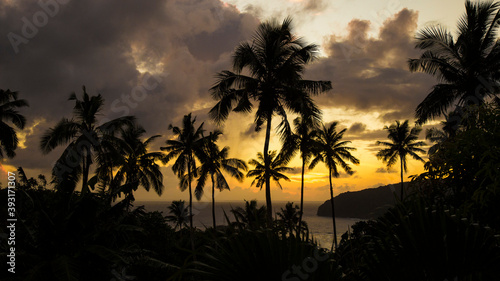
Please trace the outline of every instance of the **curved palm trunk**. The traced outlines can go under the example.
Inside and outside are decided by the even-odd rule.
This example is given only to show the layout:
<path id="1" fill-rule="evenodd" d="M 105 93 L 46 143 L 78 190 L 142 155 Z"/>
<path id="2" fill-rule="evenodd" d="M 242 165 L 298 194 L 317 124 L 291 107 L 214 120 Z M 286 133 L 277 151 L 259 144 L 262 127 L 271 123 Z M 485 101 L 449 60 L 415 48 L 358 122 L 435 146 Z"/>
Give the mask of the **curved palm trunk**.
<path id="1" fill-rule="evenodd" d="M 301 195 L 300 208 L 299 221 L 298 225 L 297 236 L 300 237 L 300 233 L 302 225 L 303 208 L 304 192 L 304 181 L 305 165 L 305 161 L 303 158 L 302 164 L 301 183 Z"/>
<path id="2" fill-rule="evenodd" d="M 334 245 L 336 250 L 337 248 L 337 235 L 335 218 L 334 199 L 333 193 L 332 178 L 331 170 L 329 170 L 329 174 L 330 190 L 331 199 L 332 215 L 333 226 L 334 242 L 332 245 L 332 251 L 333 249 Z"/>
<path id="3" fill-rule="evenodd" d="M 270 138 L 271 124 L 272 112 L 268 114 L 266 130 L 266 135 L 264 147 L 264 151 L 265 173 L 265 181 L 266 185 L 265 189 L 266 195 L 267 217 L 269 228 L 272 224 L 272 205 L 270 187 L 270 172 L 269 174 L 270 161 L 268 153 L 269 147 Z"/>
<path id="4" fill-rule="evenodd" d="M 401 188 L 400 186 L 401 192 L 401 201 L 403 201 L 403 196 L 404 198 L 403 193 L 403 160 L 401 156 L 400 155 L 401 169 Z"/>
<path id="5" fill-rule="evenodd" d="M 213 223 L 214 233 L 216 230 L 216 225 L 215 208 L 215 183 L 213 174 L 211 175 L 212 185 L 212 215 Z"/>
<path id="6" fill-rule="evenodd" d="M 193 257 L 196 262 L 195 248 L 194 244 L 193 225 L 193 221 L 192 202 L 192 195 L 191 176 L 191 159 L 189 159 L 188 164 L 188 177 L 189 197 L 189 212 L 190 228 L 190 232 L 191 248 L 193 253 Z"/>

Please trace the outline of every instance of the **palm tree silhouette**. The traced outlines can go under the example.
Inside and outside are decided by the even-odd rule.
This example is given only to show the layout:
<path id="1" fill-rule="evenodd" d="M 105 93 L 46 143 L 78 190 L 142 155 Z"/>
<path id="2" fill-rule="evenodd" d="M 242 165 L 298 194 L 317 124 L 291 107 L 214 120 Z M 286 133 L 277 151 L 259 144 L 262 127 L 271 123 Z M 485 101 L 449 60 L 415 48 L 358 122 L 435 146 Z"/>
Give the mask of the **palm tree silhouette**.
<path id="1" fill-rule="evenodd" d="M 397 121 L 389 127 L 386 126 L 383 128 L 389 132 L 388 137 L 392 142 L 387 142 L 377 141 L 377 145 L 382 145 L 388 148 L 386 148 L 381 150 L 375 155 L 385 163 L 387 163 L 388 168 L 392 167 L 399 159 L 401 167 L 401 202 L 403 199 L 403 172 L 407 172 L 407 156 L 409 155 L 414 159 L 423 162 L 425 162 L 416 152 L 425 153 L 424 149 L 418 148 L 426 145 L 426 143 L 422 141 L 418 141 L 418 136 L 422 129 L 417 126 L 410 130 L 408 120 L 405 120 L 402 124 L 398 121 Z"/>
<path id="2" fill-rule="evenodd" d="M 500 66 L 500 44 L 497 39 L 500 15 L 499 10 L 500 4 L 491 2 L 479 2 L 465 1 L 466 12 L 458 22 L 458 36 L 455 40 L 450 31 L 441 26 L 434 26 L 426 27 L 419 32 L 416 37 L 417 41 L 416 48 L 424 51 L 419 59 L 409 59 L 409 68 L 411 72 L 420 71 L 433 75 L 440 81 L 417 107 L 416 112 L 417 123 L 422 124 L 443 114 L 457 100 L 459 106 L 466 106 L 472 104 L 482 104 L 485 98 L 495 95 L 498 91 L 498 78 Z"/>
<path id="3" fill-rule="evenodd" d="M 281 208 L 281 212 L 277 212 L 278 221 L 278 225 L 281 225 L 285 231 L 283 232 L 287 232 L 291 235 L 293 235 L 295 229 L 298 236 L 302 232 L 307 232 L 307 224 L 305 221 L 301 223 L 299 221 L 301 216 L 301 212 L 298 206 L 293 204 L 293 202 L 289 202 L 285 205 L 285 209 Z"/>
<path id="4" fill-rule="evenodd" d="M 165 217 L 167 221 L 171 222 L 175 224 L 174 229 L 175 230 L 177 230 L 177 228 L 182 229 L 182 227 L 187 227 L 187 223 L 189 214 L 188 210 L 188 206 L 185 206 L 185 201 L 181 200 L 177 201 L 173 201 L 170 206 L 168 206 L 169 211 L 170 215 L 168 215 Z"/>
<path id="5" fill-rule="evenodd" d="M 250 229 L 257 229 L 262 227 L 267 219 L 267 211 L 265 206 L 257 207 L 257 200 L 251 200 L 250 202 L 245 200 L 245 208 L 239 207 L 231 210 L 236 220 L 237 224 Z"/>
<path id="6" fill-rule="evenodd" d="M 244 175 L 242 171 L 247 171 L 247 164 L 242 160 L 235 158 L 228 158 L 229 151 L 229 147 L 225 147 L 220 151 L 215 142 L 217 141 L 218 137 L 221 133 L 217 131 L 212 133 L 207 137 L 204 150 L 205 150 L 201 160 L 201 164 L 197 172 L 199 176 L 195 190 L 195 195 L 198 200 L 200 200 L 203 194 L 203 189 L 208 177 L 210 176 L 212 184 L 212 218 L 214 231 L 216 228 L 215 205 L 215 188 L 219 189 L 219 191 L 225 190 L 230 190 L 230 188 L 223 173 L 225 172 L 239 181 L 242 182 L 244 178 Z"/>
<path id="7" fill-rule="evenodd" d="M 324 124 L 322 124 L 321 128 L 317 133 L 316 139 L 317 145 L 317 149 L 314 153 L 315 155 L 309 166 L 310 169 L 314 168 L 319 162 L 323 162 L 328 169 L 329 173 L 330 195 L 331 199 L 332 217 L 334 238 L 334 242 L 335 248 L 337 248 L 337 237 L 335 217 L 334 201 L 332 180 L 332 176 L 339 177 L 340 175 L 338 167 L 339 166 L 347 173 L 351 175 L 354 173 L 352 169 L 346 161 L 348 161 L 356 165 L 360 163 L 358 159 L 351 154 L 351 152 L 357 149 L 355 148 L 347 146 L 351 141 L 342 141 L 343 136 L 347 129 L 344 129 L 339 132 L 336 131 L 337 122 L 332 122 L 328 127 Z"/>
<path id="8" fill-rule="evenodd" d="M 272 161 L 268 157 L 272 118 L 275 114 L 283 118 L 279 126 L 282 133 L 289 130 L 286 111 L 296 113 L 307 113 L 319 119 L 320 111 L 310 97 L 331 89 L 331 83 L 327 81 L 313 81 L 301 79 L 305 65 L 315 59 L 318 51 L 318 46 L 312 44 L 308 45 L 301 39 L 292 34 L 291 19 L 287 18 L 280 24 L 276 21 L 265 22 L 260 24 L 251 44 L 247 42 L 241 43 L 237 48 L 233 57 L 233 71 L 223 71 L 218 74 L 216 83 L 210 90 L 214 99 L 218 101 L 209 113 L 211 118 L 219 124 L 226 120 L 230 111 L 249 113 L 254 109 L 254 103 L 256 103 L 255 119 L 256 131 L 260 131 L 265 122 L 266 131 L 263 154 L 265 170 L 264 180 L 266 188 L 266 201 L 268 222 L 272 222 L 272 205 L 270 187 L 270 171 L 269 166 Z M 249 75 L 241 74 L 244 70 L 248 71 Z"/>
<path id="9" fill-rule="evenodd" d="M 300 209 L 298 223 L 298 229 L 301 229 L 303 212 L 304 192 L 304 180 L 305 168 L 309 163 L 314 155 L 314 149 L 317 147 L 316 138 L 318 126 L 318 122 L 313 118 L 305 116 L 306 117 L 297 117 L 293 122 L 295 132 L 285 136 L 285 140 L 281 152 L 282 156 L 290 159 L 299 151 L 302 162 L 301 177 L 301 190 Z"/>
<path id="10" fill-rule="evenodd" d="M 182 127 L 180 128 L 176 126 L 169 125 L 169 129 L 174 133 L 175 140 L 171 139 L 166 141 L 167 146 L 159 148 L 163 151 L 166 151 L 167 153 L 163 160 L 165 164 L 174 158 L 176 159 L 172 167 L 173 172 L 178 176 L 181 181 L 180 188 L 185 191 L 186 185 L 189 191 L 189 219 L 190 225 L 191 247 L 194 253 L 193 221 L 192 202 L 192 181 L 197 176 L 196 159 L 203 159 L 204 147 L 207 140 L 203 135 L 203 122 L 196 130 L 194 124 L 196 121 L 196 117 L 192 119 L 191 113 L 184 116 L 182 122 Z M 187 184 L 182 184 L 183 180 L 187 181 Z"/>
<path id="11" fill-rule="evenodd" d="M 9 90 L 4 90 L 0 89 L 0 160 L 4 158 L 4 154 L 8 158 L 13 158 L 15 155 L 15 150 L 19 143 L 16 130 L 5 122 L 9 122 L 22 131 L 26 123 L 26 118 L 17 111 L 17 108 L 29 106 L 26 100 L 22 99 L 18 99 L 18 92 L 14 92 Z"/>
<path id="12" fill-rule="evenodd" d="M 106 175 L 113 175 L 113 169 L 116 169 L 115 174 L 110 181 L 110 187 L 109 191 L 114 199 L 119 193 L 125 193 L 127 201 L 135 201 L 133 194 L 141 185 L 147 192 L 152 188 L 160 196 L 163 192 L 163 176 L 160 170 L 160 166 L 155 162 L 163 160 L 164 155 L 160 152 L 148 152 L 149 145 L 161 135 L 155 135 L 143 141 L 140 138 L 147 132 L 140 126 L 136 125 L 130 126 L 120 132 L 120 148 L 119 155 L 112 157 L 108 157 L 107 159 L 113 158 L 113 165 L 108 165 L 109 161 L 102 167 L 95 172 L 98 174 L 105 174 L 99 178 L 106 178 Z"/>
<path id="13" fill-rule="evenodd" d="M 456 136 L 457 133 L 460 129 L 460 124 L 458 116 L 454 111 L 449 114 L 444 114 L 445 120 L 440 122 L 442 127 L 441 129 L 434 127 L 426 130 L 426 139 L 434 143 L 428 150 L 428 155 L 432 155 L 438 152 L 441 148 L 444 142 Z"/>
<path id="14" fill-rule="evenodd" d="M 63 118 L 56 126 L 46 131 L 41 140 L 40 147 L 43 153 L 47 154 L 57 147 L 63 144 L 68 144 L 62 155 L 57 161 L 52 173 L 55 181 L 60 188 L 64 188 L 65 191 L 72 192 L 81 176 L 82 178 L 82 194 L 89 192 L 88 179 L 89 179 L 90 167 L 94 160 L 95 154 L 99 154 L 103 156 L 108 152 L 115 149 L 116 141 L 115 133 L 126 126 L 132 125 L 136 118 L 132 116 L 120 117 L 99 125 L 97 117 L 101 110 L 104 104 L 104 100 L 100 94 L 96 96 L 89 96 L 84 85 L 83 85 L 83 91 L 82 100 L 78 99 L 75 93 L 71 94 L 69 100 L 76 102 L 73 111 L 74 115 L 72 119 Z"/>
<path id="15" fill-rule="evenodd" d="M 280 189 L 283 189 L 279 181 L 282 180 L 290 181 L 290 179 L 282 173 L 293 170 L 292 168 L 286 167 L 287 161 L 283 158 L 278 155 L 276 150 L 274 150 L 269 152 L 269 157 L 264 157 L 262 153 L 259 152 L 257 155 L 257 159 L 251 159 L 248 163 L 256 168 L 249 171 L 246 176 L 249 177 L 255 177 L 250 186 L 256 185 L 256 187 L 262 188 L 266 182 L 267 178 L 266 175 L 266 171 L 268 172 L 270 179 L 272 179 Z M 270 163 L 268 168 L 266 168 L 265 159 L 270 159 Z"/>

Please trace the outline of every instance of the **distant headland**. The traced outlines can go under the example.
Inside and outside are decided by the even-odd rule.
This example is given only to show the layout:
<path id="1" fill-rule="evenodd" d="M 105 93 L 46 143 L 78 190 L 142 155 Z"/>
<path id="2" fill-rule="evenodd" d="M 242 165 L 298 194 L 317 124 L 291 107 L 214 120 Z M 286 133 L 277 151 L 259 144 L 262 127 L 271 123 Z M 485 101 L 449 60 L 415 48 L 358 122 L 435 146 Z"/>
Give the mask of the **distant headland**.
<path id="1" fill-rule="evenodd" d="M 375 218 L 384 213 L 387 209 L 395 204 L 396 200 L 400 195 L 400 183 L 393 184 L 351 192 L 350 191 L 339 194 L 334 199 L 336 217 L 370 219 Z M 331 205 L 330 200 L 326 200 L 323 204 L 319 206 L 317 213 L 318 216 L 324 216 L 331 217 Z M 404 188 L 408 189 L 408 182 L 404 182 Z M 396 192 L 396 198 L 394 192 Z"/>

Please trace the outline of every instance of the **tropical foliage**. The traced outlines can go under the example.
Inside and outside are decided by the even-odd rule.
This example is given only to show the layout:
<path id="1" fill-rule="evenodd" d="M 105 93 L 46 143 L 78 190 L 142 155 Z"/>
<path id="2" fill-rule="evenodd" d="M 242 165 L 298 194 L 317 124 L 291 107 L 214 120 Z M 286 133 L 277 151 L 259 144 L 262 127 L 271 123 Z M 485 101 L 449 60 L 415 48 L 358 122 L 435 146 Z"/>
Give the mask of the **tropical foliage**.
<path id="1" fill-rule="evenodd" d="M 409 59 L 409 67 L 411 71 L 421 71 L 435 76 L 439 81 L 423 101 L 416 108 L 417 123 L 422 124 L 446 113 L 448 109 L 453 108 L 454 102 L 458 104 L 458 110 L 463 119 L 467 114 L 467 106 L 472 105 L 479 105 L 498 93 L 498 84 L 500 76 L 500 44 L 498 40 L 498 32 L 500 15 L 499 11 L 500 3 L 491 1 L 481 2 L 467 0 L 465 4 L 466 12 L 458 21 L 456 39 L 444 26 L 432 25 L 421 29 L 417 34 L 416 38 L 417 42 L 415 47 L 424 51 L 418 59 Z"/>
<path id="2" fill-rule="evenodd" d="M 287 112 L 311 115 L 316 119 L 320 119 L 320 111 L 312 99 L 313 96 L 331 89 L 331 83 L 327 81 L 316 81 L 306 80 L 302 77 L 305 66 L 316 58 L 318 51 L 318 46 L 311 44 L 306 44 L 303 40 L 292 33 L 292 20 L 288 17 L 280 24 L 275 21 L 264 22 L 260 24 L 253 38 L 252 43 L 245 42 L 240 44 L 236 49 L 233 58 L 233 71 L 222 71 L 217 76 L 217 81 L 211 89 L 212 97 L 219 102 L 210 110 L 210 116 L 218 123 L 224 122 L 228 117 L 230 111 L 249 113 L 255 111 L 255 128 L 258 132 L 265 123 L 266 131 L 263 153 L 265 170 L 264 175 L 268 221 L 272 219 L 272 207 L 270 187 L 270 181 L 271 177 L 269 167 L 271 163 L 269 147 L 273 115 L 281 116 L 281 122 L 278 126 L 284 134 L 289 131 L 290 127 L 287 117 Z"/>
<path id="3" fill-rule="evenodd" d="M 12 158 L 15 156 L 15 150 L 19 144 L 19 140 L 15 128 L 22 130 L 26 124 L 26 118 L 18 112 L 18 108 L 24 107 L 28 107 L 28 102 L 22 99 L 18 99 L 18 92 L 0 89 L 0 161 L 5 157 Z M 9 124 L 10 123 L 15 126 L 13 127 Z"/>
<path id="4" fill-rule="evenodd" d="M 329 176 L 330 194 L 331 210 L 332 214 L 334 241 L 331 247 L 338 245 L 336 227 L 332 177 L 340 177 L 340 172 L 339 165 L 342 170 L 351 176 L 354 172 L 348 162 L 350 162 L 356 165 L 359 164 L 359 160 L 350 153 L 357 149 L 349 146 L 350 141 L 342 140 L 347 129 L 343 129 L 337 132 L 337 122 L 334 122 L 329 125 L 322 124 L 321 128 L 317 133 L 316 138 L 316 143 L 317 147 L 314 152 L 314 157 L 309 166 L 310 169 L 314 168 L 318 163 L 323 162 L 328 169 Z"/>
<path id="5" fill-rule="evenodd" d="M 377 141 L 377 145 L 382 145 L 386 147 L 377 153 L 377 157 L 387 164 L 388 169 L 395 165 L 398 160 L 400 161 L 401 185 L 401 201 L 404 197 L 403 182 L 404 184 L 403 173 L 407 171 L 407 156 L 411 156 L 413 159 L 424 162 L 421 156 L 420 157 L 416 152 L 425 153 L 425 151 L 419 147 L 426 145 L 424 141 L 418 141 L 418 137 L 421 131 L 421 127 L 415 127 L 410 129 L 407 119 L 401 124 L 398 120 L 390 126 L 385 126 L 384 129 L 388 131 L 388 137 L 391 142 Z"/>
<path id="6" fill-rule="evenodd" d="M 300 157 L 302 161 L 301 174 L 301 185 L 300 210 L 298 224 L 298 228 L 300 229 L 302 225 L 302 220 L 304 209 L 304 198 L 305 176 L 305 171 L 306 167 L 310 162 L 314 155 L 314 151 L 319 147 L 316 141 L 316 137 L 318 133 L 318 123 L 316 119 L 311 116 L 304 116 L 302 117 L 297 117 L 293 122 L 294 128 L 294 132 L 285 135 L 285 140 L 281 152 L 284 157 L 291 158 L 298 152 L 300 152 Z"/>
<path id="7" fill-rule="evenodd" d="M 337 122 L 321 125 L 321 114 L 312 97 L 331 88 L 330 82 L 303 80 L 305 66 L 315 58 L 318 48 L 293 35 L 289 18 L 280 24 L 274 21 L 261 23 L 251 43 L 241 43 L 234 52 L 233 71 L 222 71 L 210 92 L 217 102 L 210 112 L 211 118 L 220 124 L 227 119 L 230 111 L 254 113 L 256 129 L 266 126 L 264 150 L 248 163 L 254 167 L 246 174 L 259 189 L 265 187 L 266 205 L 259 206 L 256 200 L 246 201 L 244 206 L 224 210 L 225 225 L 217 225 L 215 219 L 215 190 L 230 190 L 229 176 L 241 181 L 247 168 L 245 161 L 229 157 L 229 147 L 219 147 L 220 130 L 205 134 L 204 123 L 195 126 L 196 120 L 191 114 L 185 115 L 179 127 L 171 125 L 167 128 L 172 132 L 161 152 L 154 152 L 153 144 L 160 136 L 144 137 L 146 132 L 131 115 L 102 123 L 98 121 L 105 102 L 101 95 L 90 96 L 84 87 L 81 99 L 74 94 L 69 97 L 74 104 L 72 119 L 64 118 L 41 137 L 41 152 L 48 153 L 63 145 L 63 152 L 53 168 L 51 181 L 44 176 L 29 177 L 21 166 L 17 169 L 14 187 L 0 189 L 0 209 L 0 220 L 10 223 L 13 190 L 15 194 L 15 245 L 11 244 L 11 234 L 2 232 L 0 236 L 0 262 L 8 264 L 15 246 L 16 275 L 4 270 L 0 274 L 0 280 L 342 280 L 346 281 L 397 280 L 497 280 L 500 275 L 500 203 L 500 99 L 495 97 L 499 78 L 497 29 L 500 21 L 499 3 L 466 1 L 466 15 L 460 21 L 456 40 L 443 28 L 429 26 L 417 35 L 417 48 L 425 50 L 420 58 L 410 61 L 410 70 L 427 72 L 440 78 L 440 82 L 417 108 L 417 123 L 423 123 L 444 114 L 446 118 L 441 127 L 427 130 L 427 138 L 434 144 L 429 151 L 424 173 L 413 176 L 407 196 L 378 218 L 356 223 L 337 246 L 335 209 L 332 178 L 355 173 L 350 164 L 359 164 L 350 141 L 343 139 L 348 129 L 339 129 Z M 331 250 L 320 248 L 302 218 L 306 167 L 312 169 L 322 162 L 328 170 L 334 241 Z M 390 141 L 377 143 L 386 146 L 376 155 L 391 167 L 400 161 L 402 184 L 408 156 L 421 162 L 424 142 L 418 140 L 421 127 L 410 128 L 409 120 L 384 127 Z M 27 123 L 17 109 L 28 105 L 15 92 L 0 90 L 0 160 L 14 157 L 19 141 L 17 134 Z M 168 215 L 158 211 L 147 212 L 144 206 L 134 207 L 134 193 L 141 188 L 161 195 L 165 190 L 160 161 L 171 166 L 181 190 L 189 190 L 189 204 L 176 199 L 167 207 Z M 289 201 L 274 218 L 269 185 L 273 180 L 279 188 L 292 169 L 286 166 L 299 152 L 301 160 L 301 207 Z M 211 182 L 213 228 L 200 229 L 193 226 L 193 193 L 198 200 L 203 196 L 207 182 Z M 270 149 L 272 118 L 277 116 L 282 120 L 277 127 L 283 145 L 280 152 Z M 291 127 L 286 114 L 299 115 Z M 81 193 L 75 187 L 82 181 Z"/>
<path id="8" fill-rule="evenodd" d="M 49 153 L 57 147 L 67 143 L 67 146 L 55 164 L 52 173 L 53 181 L 57 183 L 56 187 L 61 190 L 70 193 L 75 189 L 77 183 L 81 179 L 82 183 L 81 192 L 86 193 L 90 191 L 88 183 L 91 166 L 98 157 L 101 163 L 106 162 L 112 162 L 112 159 L 104 157 L 116 149 L 117 141 L 115 134 L 124 127 L 132 125 L 135 120 L 132 116 L 121 117 L 101 124 L 99 122 L 98 117 L 104 105 L 104 100 L 100 94 L 96 96 L 89 96 L 84 86 L 83 91 L 82 100 L 78 99 L 75 93 L 71 94 L 69 100 L 75 102 L 73 110 L 74 117 L 71 119 L 64 118 L 57 123 L 55 127 L 51 128 L 43 135 L 40 143 L 40 147 L 43 153 Z"/>
<path id="9" fill-rule="evenodd" d="M 188 226 L 187 224 L 189 220 L 189 217 L 188 206 L 185 206 L 185 202 L 183 200 L 179 200 L 177 201 L 173 201 L 170 206 L 168 206 L 169 211 L 170 215 L 168 215 L 165 217 L 167 221 L 173 223 L 174 225 L 174 230 L 180 229 Z"/>
<path id="10" fill-rule="evenodd" d="M 280 180 L 291 181 L 284 173 L 291 170 L 291 168 L 287 167 L 286 168 L 287 160 L 279 155 L 278 155 L 277 151 L 270 151 L 268 156 L 264 157 L 262 153 L 259 152 L 257 155 L 257 159 L 250 159 L 249 164 L 255 167 L 255 168 L 247 173 L 247 177 L 253 177 L 254 179 L 251 184 L 251 186 L 256 185 L 256 187 L 261 188 L 264 186 L 267 180 L 266 173 L 281 190 L 283 186 L 280 184 Z M 269 159 L 270 163 L 267 168 L 266 166 L 265 159 Z"/>
<path id="11" fill-rule="evenodd" d="M 209 176 L 212 184 L 212 212 L 213 228 L 216 229 L 215 200 L 215 189 L 221 190 L 230 190 L 229 185 L 223 173 L 224 172 L 241 182 L 243 181 L 244 177 L 243 171 L 247 171 L 247 166 L 244 161 L 236 158 L 228 158 L 229 151 L 229 147 L 225 147 L 220 151 L 215 142 L 219 133 L 215 132 L 209 136 L 205 145 L 203 157 L 201 160 L 201 164 L 197 172 L 199 176 L 195 190 L 195 195 L 198 200 L 200 200 L 203 194 L 203 188 Z"/>
<path id="12" fill-rule="evenodd" d="M 119 132 L 120 151 L 115 150 L 110 152 L 111 155 L 107 155 L 106 159 L 112 159 L 111 162 L 100 165 L 96 172 L 98 178 L 105 182 L 109 182 L 109 192 L 114 199 L 122 193 L 126 195 L 127 200 L 134 201 L 133 192 L 137 190 L 140 185 L 148 192 L 151 188 L 160 196 L 164 191 L 163 181 L 163 175 L 160 170 L 159 162 L 162 160 L 164 155 L 160 152 L 152 152 L 149 148 L 150 144 L 156 139 L 160 137 L 160 134 L 150 137 L 143 141 L 141 139 L 145 132 L 144 128 L 136 125 L 134 126 L 129 126 Z"/>

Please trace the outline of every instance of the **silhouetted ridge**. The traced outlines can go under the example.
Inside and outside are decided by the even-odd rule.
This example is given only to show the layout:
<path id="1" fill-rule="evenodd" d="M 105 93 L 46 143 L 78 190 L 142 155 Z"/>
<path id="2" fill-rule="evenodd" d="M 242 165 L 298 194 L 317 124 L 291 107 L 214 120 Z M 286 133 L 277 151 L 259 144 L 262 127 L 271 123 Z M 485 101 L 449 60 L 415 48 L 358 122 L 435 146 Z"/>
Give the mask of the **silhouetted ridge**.
<path id="1" fill-rule="evenodd" d="M 334 200 L 336 217 L 370 219 L 375 218 L 382 214 L 391 206 L 393 206 L 396 201 L 394 195 L 394 191 L 396 192 L 396 196 L 400 197 L 400 183 L 366 189 L 359 191 L 341 193 L 334 198 Z M 319 216 L 331 217 L 331 205 L 330 200 L 326 200 L 323 204 L 319 206 L 317 214 Z M 405 181 L 404 186 L 405 190 L 409 185 Z"/>

